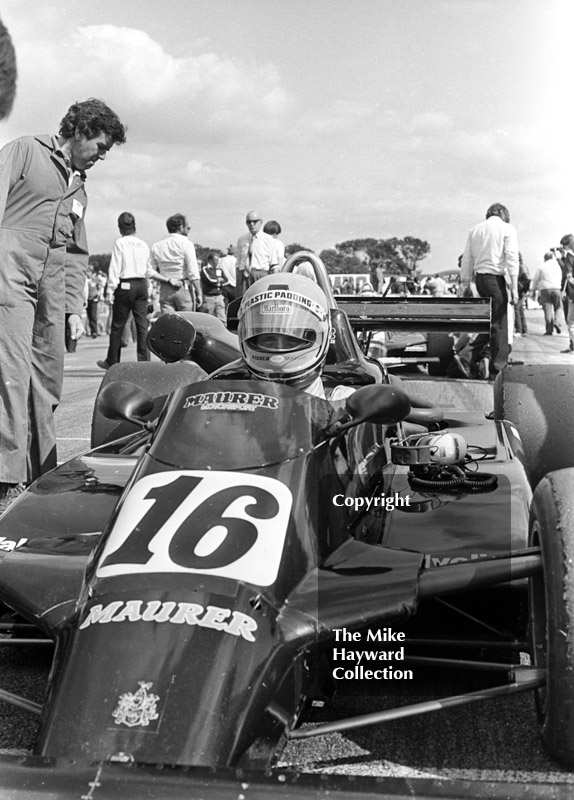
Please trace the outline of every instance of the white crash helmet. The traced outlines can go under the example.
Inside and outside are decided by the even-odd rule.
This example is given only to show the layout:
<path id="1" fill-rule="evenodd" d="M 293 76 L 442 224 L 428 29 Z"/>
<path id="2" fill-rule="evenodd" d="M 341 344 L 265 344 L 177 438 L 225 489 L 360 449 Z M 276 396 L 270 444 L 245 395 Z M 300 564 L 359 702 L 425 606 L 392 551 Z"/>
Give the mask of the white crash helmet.
<path id="1" fill-rule="evenodd" d="M 244 294 L 238 314 L 239 322 L 238 330 L 241 353 L 249 370 L 255 378 L 281 382 L 303 389 L 312 383 L 320 373 L 326 357 L 331 335 L 330 315 L 326 296 L 317 283 L 302 275 L 291 273 L 277 273 L 257 280 Z"/>

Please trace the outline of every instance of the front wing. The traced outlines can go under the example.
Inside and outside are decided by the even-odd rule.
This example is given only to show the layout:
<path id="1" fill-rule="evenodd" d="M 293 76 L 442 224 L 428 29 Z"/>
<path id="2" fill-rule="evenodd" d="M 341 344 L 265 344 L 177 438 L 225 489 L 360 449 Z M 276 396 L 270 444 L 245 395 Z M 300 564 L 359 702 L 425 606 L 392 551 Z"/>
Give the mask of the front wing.
<path id="1" fill-rule="evenodd" d="M 57 798 L 63 800 L 137 800 L 144 798 L 148 800 L 209 800 L 274 800 L 280 798 L 311 800 L 334 797 L 344 800 L 364 800 L 370 798 L 381 800 L 394 800 L 405 797 L 432 798 L 438 800 L 482 800 L 486 798 L 505 800 L 553 800 L 557 795 L 556 783 L 532 784 L 489 781 L 453 780 L 432 777 L 424 778 L 389 778 L 336 775 L 312 775 L 291 771 L 253 772 L 156 765 L 152 766 L 109 763 L 91 764 L 33 757 L 5 757 L 0 758 L 2 796 L 14 800 L 29 800 L 33 798 Z"/>

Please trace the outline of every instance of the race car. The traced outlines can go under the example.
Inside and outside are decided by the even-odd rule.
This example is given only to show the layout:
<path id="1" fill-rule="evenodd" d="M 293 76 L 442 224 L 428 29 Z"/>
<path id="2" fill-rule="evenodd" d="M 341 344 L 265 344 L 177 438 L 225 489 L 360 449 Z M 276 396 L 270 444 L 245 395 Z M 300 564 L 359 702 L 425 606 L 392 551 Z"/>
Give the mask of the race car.
<path id="1" fill-rule="evenodd" d="M 180 772 L 189 768 L 259 770 L 261 796 L 281 791 L 313 797 L 309 784 L 296 788 L 268 776 L 287 742 L 429 711 L 422 704 L 300 728 L 306 706 L 314 696 L 328 698 L 360 658 L 341 656 L 338 636 L 349 636 L 344 652 L 355 653 L 360 637 L 409 636 L 409 648 L 386 669 L 404 671 L 414 664 L 443 664 L 456 648 L 455 668 L 501 674 L 497 685 L 432 702 L 435 709 L 523 691 L 536 691 L 543 741 L 553 757 L 574 765 L 574 682 L 571 563 L 574 556 L 574 455 L 569 394 L 570 368 L 510 366 L 492 386 L 473 381 L 400 380 L 360 350 L 347 314 L 337 306 L 321 259 L 308 252 L 293 255 L 283 267 L 287 273 L 307 261 L 330 302 L 333 332 L 323 376 L 325 384 L 351 386 L 355 391 L 338 404 L 271 381 L 254 381 L 236 366 L 237 339 L 214 319 L 200 314 L 162 316 L 150 332 L 150 348 L 166 362 L 116 365 L 106 373 L 95 404 L 91 450 L 39 478 L 0 519 L 0 577 L 0 601 L 17 646 L 19 625 L 29 626 L 56 644 L 44 705 L 2 690 L 0 699 L 39 716 L 35 756 L 19 761 L 2 759 L 2 776 L 16 796 L 19 780 L 65 795 L 87 784 L 124 787 L 122 796 L 140 796 L 152 764 L 177 769 L 162 777 L 162 796 L 190 796 L 190 781 L 205 787 L 205 774 Z M 478 609 L 511 592 L 511 635 L 475 635 L 466 622 L 469 604 Z M 483 330 L 489 323 L 484 303 L 468 301 L 442 311 L 432 302 L 433 328 Z M 448 594 L 466 624 L 446 630 L 427 622 L 430 603 Z M 493 390 L 494 420 L 487 419 L 475 406 Z M 528 594 L 531 637 L 527 643 L 520 601 Z M 417 307 L 407 324 L 428 324 L 429 308 Z M 227 788 L 236 793 L 241 781 L 235 773 Z M 380 326 L 382 313 L 380 307 L 369 312 Z M 491 649 L 498 657 L 476 656 Z"/>

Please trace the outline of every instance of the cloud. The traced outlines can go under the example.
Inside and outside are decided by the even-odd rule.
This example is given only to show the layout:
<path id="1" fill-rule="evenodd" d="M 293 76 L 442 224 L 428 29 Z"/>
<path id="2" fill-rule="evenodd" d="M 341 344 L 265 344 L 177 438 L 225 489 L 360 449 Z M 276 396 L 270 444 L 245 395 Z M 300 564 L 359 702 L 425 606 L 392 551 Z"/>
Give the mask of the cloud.
<path id="1" fill-rule="evenodd" d="M 495 9 L 495 5 L 489 0 L 468 0 L 463 4 L 458 0 L 443 0 L 438 6 L 436 10 L 445 12 L 465 15 L 472 14 L 491 14 Z"/>
<path id="2" fill-rule="evenodd" d="M 343 132 L 365 124 L 370 119 L 376 115 L 378 107 L 376 104 L 367 104 L 344 100 L 337 100 L 330 106 L 308 110 L 295 128 L 297 135 L 304 135 L 306 130 L 311 136 L 322 135 L 337 135 Z"/>
<path id="3" fill-rule="evenodd" d="M 20 79 L 19 108 L 25 104 L 24 95 L 28 86 L 35 98 L 42 96 L 48 110 L 61 105 L 63 112 L 72 101 L 92 96 L 102 97 L 119 114 L 130 130 L 130 138 L 140 142 L 185 143 L 191 140 L 221 142 L 240 131 L 263 137 L 277 130 L 289 109 L 290 99 L 282 84 L 277 68 L 271 64 L 249 64 L 210 52 L 173 56 L 145 31 L 105 24 L 80 27 L 54 37 L 28 38 L 19 49 Z"/>
<path id="4" fill-rule="evenodd" d="M 196 159 L 191 159 L 186 162 L 185 174 L 193 185 L 211 186 L 215 178 L 216 180 L 222 171 L 217 165 Z"/>
<path id="5" fill-rule="evenodd" d="M 415 130 L 420 131 L 443 131 L 452 128 L 454 123 L 450 115 L 443 112 L 431 112 L 429 111 L 416 115 L 413 119 L 412 125 Z"/>

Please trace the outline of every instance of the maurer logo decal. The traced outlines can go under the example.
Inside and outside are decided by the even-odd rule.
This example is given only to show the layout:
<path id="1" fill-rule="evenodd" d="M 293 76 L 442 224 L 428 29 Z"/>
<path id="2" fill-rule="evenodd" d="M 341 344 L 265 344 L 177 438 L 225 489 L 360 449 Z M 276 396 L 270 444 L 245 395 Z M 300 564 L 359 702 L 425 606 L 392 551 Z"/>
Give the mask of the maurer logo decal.
<path id="1" fill-rule="evenodd" d="M 279 405 L 278 398 L 258 393 L 234 392 L 210 392 L 196 395 L 186 398 L 183 408 L 185 409 L 193 407 L 205 410 L 242 411 L 247 411 L 252 412 L 260 408 L 273 409 L 277 409 Z"/>
<path id="2" fill-rule="evenodd" d="M 254 633 L 257 629 L 257 622 L 250 616 L 238 611 L 211 605 L 205 607 L 197 603 L 152 600 L 145 603 L 140 600 L 118 601 L 111 602 L 106 605 L 96 604 L 90 608 L 87 616 L 78 628 L 84 629 L 92 625 L 122 622 L 149 622 L 206 627 L 224 632 L 251 642 L 255 641 Z"/>

